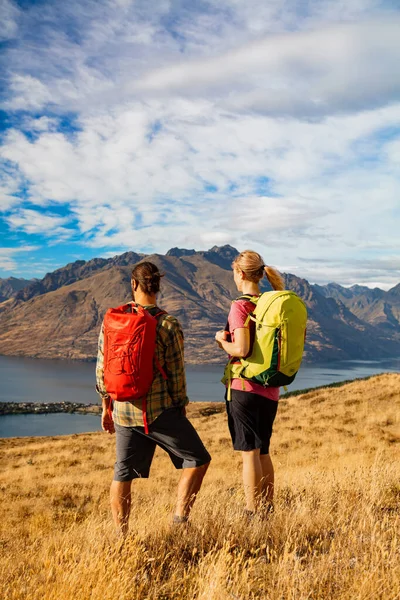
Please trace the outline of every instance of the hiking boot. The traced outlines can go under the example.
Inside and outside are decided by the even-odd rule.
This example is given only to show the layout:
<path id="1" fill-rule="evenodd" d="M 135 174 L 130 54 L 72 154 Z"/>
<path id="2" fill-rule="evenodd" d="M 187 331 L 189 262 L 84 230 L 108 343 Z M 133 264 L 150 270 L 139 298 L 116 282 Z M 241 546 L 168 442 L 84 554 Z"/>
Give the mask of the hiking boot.
<path id="1" fill-rule="evenodd" d="M 187 525 L 188 523 L 188 516 L 184 516 L 174 515 L 173 517 L 172 524 L 175 525 Z"/>

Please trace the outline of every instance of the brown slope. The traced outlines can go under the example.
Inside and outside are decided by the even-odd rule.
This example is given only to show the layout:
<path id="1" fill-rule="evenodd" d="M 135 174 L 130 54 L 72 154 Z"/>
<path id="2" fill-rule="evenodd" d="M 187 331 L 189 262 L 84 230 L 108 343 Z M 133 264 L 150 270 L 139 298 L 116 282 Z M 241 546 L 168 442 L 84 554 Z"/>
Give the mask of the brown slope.
<path id="1" fill-rule="evenodd" d="M 356 285 L 349 288 L 344 288 L 337 284 L 329 284 L 325 286 L 313 286 L 315 289 L 326 297 L 333 298 L 343 303 L 357 318 L 381 329 L 385 331 L 389 334 L 400 334 L 400 284 L 386 292 L 378 288 L 370 289 L 364 286 L 360 286 Z"/>
<path id="2" fill-rule="evenodd" d="M 342 360 L 355 359 L 372 360 L 395 356 L 400 354 L 400 344 L 397 340 L 387 336 L 381 330 L 358 318 L 340 301 L 323 295 L 305 280 L 288 274 L 285 278 L 286 287 L 294 291 L 305 300 L 308 310 L 307 340 L 306 349 L 306 359 L 315 362 L 321 360 Z"/>
<path id="3" fill-rule="evenodd" d="M 0 279 L 0 303 L 5 301 L 12 297 L 21 290 L 26 287 L 33 283 L 32 280 L 27 280 L 23 278 L 17 278 L 12 277 L 4 279 Z"/>
<path id="4" fill-rule="evenodd" d="M 98 332 L 104 314 L 107 308 L 130 300 L 130 284 L 131 266 L 108 268 L 82 280 L 23 302 L 18 300 L 10 310 L 1 313 L 0 351 L 4 354 L 48 358 L 92 359 L 95 357 Z M 180 320 L 185 330 L 188 359 L 194 361 L 214 361 L 221 358 L 220 351 L 210 337 L 210 333 L 223 325 L 226 318 L 226 309 L 232 292 L 220 281 L 225 279 L 226 285 L 232 287 L 230 272 L 221 273 L 220 267 L 211 264 L 209 269 L 188 262 L 177 258 L 153 255 L 145 258 L 156 263 L 162 271 L 166 272 L 159 300 L 161 306 Z M 218 303 L 204 301 L 213 294 L 223 296 L 224 300 L 218 299 Z"/>
<path id="5" fill-rule="evenodd" d="M 43 358 L 61 358 L 84 359 L 93 358 L 96 342 L 96 332 L 101 321 L 101 313 L 108 305 L 114 305 L 126 296 L 125 290 L 129 287 L 129 280 L 123 270 L 117 268 L 104 273 L 100 273 L 86 279 L 33 298 L 25 302 L 19 301 L 12 309 L 1 314 L 0 347 L 3 354 L 32 356 Z"/>
<path id="6" fill-rule="evenodd" d="M 99 258 L 95 258 L 88 261 L 80 260 L 76 261 L 45 275 L 43 279 L 33 281 L 16 294 L 16 299 L 26 301 L 32 298 L 55 290 L 61 287 L 92 276 L 95 273 L 101 270 L 111 268 L 114 266 L 124 266 L 133 264 L 142 259 L 144 255 L 131 252 L 127 252 L 109 259 Z"/>
<path id="7" fill-rule="evenodd" d="M 235 295 L 235 288 L 232 278 L 231 270 L 222 269 L 219 265 L 205 260 L 203 256 L 197 254 L 192 256 L 179 258 L 171 256 L 154 255 L 146 258 L 156 263 L 166 275 L 162 283 L 162 292 L 158 303 L 181 321 L 185 333 L 186 359 L 191 362 L 221 362 L 223 358 L 220 350 L 214 342 L 214 333 L 225 325 L 227 313 L 231 300 Z"/>
<path id="8" fill-rule="evenodd" d="M 79 280 L 55 290 L 29 299 L 3 303 L 0 313 L 0 353 L 5 354 L 55 358 L 93 359 L 96 354 L 96 345 L 99 328 L 105 311 L 108 307 L 118 305 L 130 299 L 130 277 L 132 265 L 125 266 L 125 260 L 115 256 L 113 263 Z M 180 320 L 184 329 L 186 341 L 186 359 L 191 362 L 212 362 L 224 360 L 224 355 L 214 343 L 214 332 L 224 326 L 231 299 L 237 295 L 230 266 L 234 248 L 224 247 L 205 252 L 181 252 L 178 248 L 165 255 L 152 255 L 145 258 L 156 263 L 164 274 L 159 304 Z M 383 358 L 400 354 L 400 344 L 389 336 L 384 336 L 380 330 L 357 318 L 340 301 L 325 297 L 306 281 L 293 275 L 286 275 L 286 288 L 295 290 L 306 302 L 309 312 L 309 321 L 305 358 L 310 361 L 363 358 Z"/>

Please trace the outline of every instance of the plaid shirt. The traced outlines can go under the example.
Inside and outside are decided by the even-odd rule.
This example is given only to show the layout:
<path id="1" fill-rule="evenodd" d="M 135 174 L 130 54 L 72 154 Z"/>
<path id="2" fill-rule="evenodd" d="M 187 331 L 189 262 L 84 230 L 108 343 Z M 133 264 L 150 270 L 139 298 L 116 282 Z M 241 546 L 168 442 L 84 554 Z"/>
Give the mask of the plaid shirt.
<path id="1" fill-rule="evenodd" d="M 156 349 L 156 356 L 167 377 L 167 381 L 163 378 L 158 368 L 154 364 L 154 377 L 152 385 L 147 395 L 147 420 L 150 425 L 164 410 L 174 406 L 184 407 L 189 401 L 186 391 L 186 381 L 184 363 L 183 332 L 177 319 L 170 315 L 166 314 L 158 317 Z M 119 402 L 113 402 L 113 421 L 122 426 L 143 426 L 142 398 L 133 401 Z M 102 398 L 108 396 L 104 383 L 104 322 L 102 323 L 98 343 L 98 351 L 96 369 L 96 389 Z M 151 310 L 154 305 L 144 307 Z"/>

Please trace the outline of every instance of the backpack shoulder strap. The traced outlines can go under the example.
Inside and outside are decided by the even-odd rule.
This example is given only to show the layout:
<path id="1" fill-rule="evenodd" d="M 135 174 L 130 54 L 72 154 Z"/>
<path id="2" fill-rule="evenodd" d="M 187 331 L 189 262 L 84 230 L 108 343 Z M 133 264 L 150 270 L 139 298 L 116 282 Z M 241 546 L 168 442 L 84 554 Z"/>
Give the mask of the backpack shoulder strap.
<path id="1" fill-rule="evenodd" d="M 116 309 L 127 312 L 128 311 L 131 309 L 132 310 L 135 305 L 136 307 L 135 303 L 131 302 L 128 302 L 128 303 L 121 305 Z"/>
<path id="2" fill-rule="evenodd" d="M 241 300 L 246 300 L 251 302 L 254 304 L 256 304 L 257 303 L 260 296 L 256 296 L 248 295 L 244 294 L 236 298 L 234 301 Z"/>
<path id="3" fill-rule="evenodd" d="M 255 296 L 243 294 L 232 301 L 232 304 L 237 301 L 240 300 L 246 300 L 254 304 L 257 304 L 259 297 L 260 296 Z M 228 320 L 225 327 L 225 331 L 229 331 L 229 322 Z M 249 317 L 245 321 L 245 325 L 246 327 L 249 321 Z"/>
<path id="4" fill-rule="evenodd" d="M 157 318 L 163 315 L 168 314 L 167 311 L 163 310 L 156 306 L 153 307 L 147 310 L 152 317 Z"/>
<path id="5" fill-rule="evenodd" d="M 160 327 L 160 321 L 157 319 L 163 315 L 168 314 L 167 311 L 163 310 L 156 306 L 148 310 L 149 314 L 158 321 L 157 326 L 158 327 Z M 159 361 L 156 350 L 154 356 L 154 361 L 158 370 L 161 374 L 162 378 L 165 380 L 169 379 L 168 378 L 164 370 Z"/>

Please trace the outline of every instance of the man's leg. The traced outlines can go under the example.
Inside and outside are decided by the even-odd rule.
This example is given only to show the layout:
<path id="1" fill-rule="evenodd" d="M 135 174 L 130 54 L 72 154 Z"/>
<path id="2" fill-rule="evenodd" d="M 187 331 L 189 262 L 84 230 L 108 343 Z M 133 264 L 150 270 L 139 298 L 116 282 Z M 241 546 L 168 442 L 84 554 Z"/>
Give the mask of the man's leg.
<path id="1" fill-rule="evenodd" d="M 128 532 L 131 501 L 131 487 L 132 481 L 122 482 L 116 481 L 114 480 L 111 485 L 110 492 L 110 499 L 112 514 L 117 533 L 124 537 L 125 537 Z"/>
<path id="2" fill-rule="evenodd" d="M 274 470 L 271 458 L 269 454 L 260 455 L 260 457 L 262 472 L 261 496 L 263 501 L 267 504 L 272 505 L 274 496 Z"/>
<path id="3" fill-rule="evenodd" d="M 178 485 L 177 502 L 175 512 L 175 517 L 181 518 L 182 520 L 186 520 L 195 501 L 197 494 L 201 487 L 204 476 L 210 463 L 198 467 L 190 468 L 184 468 Z"/>
<path id="4" fill-rule="evenodd" d="M 203 479 L 211 460 L 210 456 L 194 427 L 187 418 L 182 408 L 173 407 L 164 411 L 154 422 L 150 428 L 150 433 L 159 446 L 168 453 L 172 462 L 177 469 L 182 469 L 181 477 L 178 485 L 176 506 L 174 522 L 186 521 L 202 484 Z"/>
<path id="5" fill-rule="evenodd" d="M 115 424 L 116 440 L 116 462 L 114 466 L 114 479 L 111 485 L 110 492 L 110 500 L 113 519 L 118 533 L 124 536 L 128 533 L 128 525 L 131 503 L 131 488 L 132 480 L 138 477 L 148 478 L 149 472 L 156 446 L 156 442 L 136 428 L 132 427 L 122 426 Z"/>
<path id="6" fill-rule="evenodd" d="M 261 484 L 263 475 L 262 470 L 260 456 L 260 448 L 248 451 L 242 451 L 243 471 L 243 481 L 246 504 L 246 508 L 248 511 L 255 512 L 258 506 L 261 493 Z"/>

